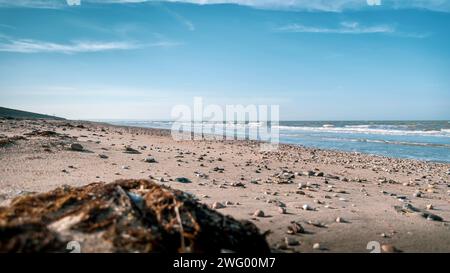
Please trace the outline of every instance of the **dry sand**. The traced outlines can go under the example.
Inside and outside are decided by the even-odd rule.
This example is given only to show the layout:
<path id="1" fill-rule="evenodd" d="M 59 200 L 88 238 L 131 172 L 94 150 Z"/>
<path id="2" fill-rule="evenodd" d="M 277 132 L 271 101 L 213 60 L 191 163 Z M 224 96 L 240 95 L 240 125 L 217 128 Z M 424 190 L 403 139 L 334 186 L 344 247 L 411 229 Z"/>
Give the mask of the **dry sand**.
<path id="1" fill-rule="evenodd" d="M 174 141 L 168 131 L 151 129 L 129 128 L 89 122 L 31 120 L 5 120 L 0 120 L 0 205 L 7 205 L 12 198 L 32 192 L 44 192 L 65 184 L 75 186 L 98 182 L 111 182 L 117 179 L 142 178 L 155 180 L 162 184 L 194 194 L 203 204 L 224 206 L 217 211 L 241 219 L 248 219 L 255 223 L 262 232 L 268 232 L 267 239 L 273 251 L 288 252 L 370 252 L 366 248 L 369 241 L 376 241 L 405 252 L 450 252 L 450 164 L 431 163 L 301 147 L 283 144 L 275 152 L 261 152 L 259 143 L 251 141 Z M 303 233 L 291 234 L 287 232 L 293 221 L 305 228 Z M 75 151 L 70 148 L 74 142 L 83 145 L 83 151 Z M 124 153 L 125 147 L 135 148 L 140 154 Z M 175 179 L 182 177 L 187 178 L 192 183 L 183 183 Z M 260 209 L 265 216 L 260 217 L 253 214 Z M 150 156 L 157 162 L 144 162 Z M 57 136 L 44 131 L 57 132 Z M 15 136 L 24 136 L 18 138 L 7 140 Z M 317 242 L 321 248 L 313 247 Z"/>

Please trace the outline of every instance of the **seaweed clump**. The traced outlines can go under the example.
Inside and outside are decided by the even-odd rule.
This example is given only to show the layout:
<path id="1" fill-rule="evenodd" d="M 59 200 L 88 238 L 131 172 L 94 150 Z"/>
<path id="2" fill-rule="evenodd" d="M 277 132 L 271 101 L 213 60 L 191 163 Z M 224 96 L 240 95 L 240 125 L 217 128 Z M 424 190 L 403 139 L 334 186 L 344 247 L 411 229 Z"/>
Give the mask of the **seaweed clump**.
<path id="1" fill-rule="evenodd" d="M 265 238 L 252 222 L 236 220 L 232 217 L 223 215 L 198 202 L 190 195 L 181 191 L 168 188 L 147 180 L 119 180 L 109 184 L 95 183 L 80 187 L 65 186 L 46 193 L 18 197 L 7 207 L 0 208 L 0 252 L 66 252 L 67 243 L 75 240 L 80 243 L 82 252 L 160 252 L 164 253 L 203 252 L 214 252 L 229 251 L 245 253 L 266 253 L 270 251 Z"/>

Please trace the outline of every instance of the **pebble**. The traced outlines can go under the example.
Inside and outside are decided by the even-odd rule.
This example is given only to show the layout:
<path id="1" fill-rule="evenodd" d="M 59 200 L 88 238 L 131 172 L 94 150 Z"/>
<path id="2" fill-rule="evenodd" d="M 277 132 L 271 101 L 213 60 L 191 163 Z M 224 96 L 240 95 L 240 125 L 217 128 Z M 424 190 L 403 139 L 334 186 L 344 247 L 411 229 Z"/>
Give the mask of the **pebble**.
<path id="1" fill-rule="evenodd" d="M 383 244 L 381 247 L 382 251 L 386 253 L 394 253 L 399 251 L 392 245 L 388 244 L 387 244 Z"/>
<path id="2" fill-rule="evenodd" d="M 108 156 L 103 154 L 99 154 L 99 157 L 102 159 L 108 159 Z"/>
<path id="3" fill-rule="evenodd" d="M 157 162 L 154 157 L 148 157 L 144 159 L 144 162 L 149 163 L 157 163 Z"/>
<path id="4" fill-rule="evenodd" d="M 321 245 L 319 243 L 315 243 L 314 242 L 313 249 L 318 250 L 320 250 L 321 249 Z"/>
<path id="5" fill-rule="evenodd" d="M 339 217 L 337 217 L 336 220 L 337 223 L 345 223 L 346 222 L 343 218 Z"/>
<path id="6" fill-rule="evenodd" d="M 291 237 L 285 237 L 285 242 L 287 246 L 294 246 L 299 245 L 299 244 L 298 240 L 295 239 Z"/>
<path id="7" fill-rule="evenodd" d="M 175 179 L 176 182 L 183 183 L 191 183 L 191 180 L 187 178 L 183 177 L 179 177 Z"/>
<path id="8" fill-rule="evenodd" d="M 421 195 L 422 195 L 420 191 L 416 191 L 413 193 L 413 197 L 421 197 Z"/>
<path id="9" fill-rule="evenodd" d="M 302 225 L 296 222 L 293 222 L 289 227 L 288 225 L 287 232 L 289 234 L 304 233 L 305 231 Z"/>
<path id="10" fill-rule="evenodd" d="M 135 154 L 139 154 L 141 153 L 137 150 L 130 147 L 125 147 L 124 153 Z"/>
<path id="11" fill-rule="evenodd" d="M 307 204 L 304 204 L 302 207 L 303 210 L 312 210 L 312 207 Z"/>
<path id="12" fill-rule="evenodd" d="M 439 221 L 439 222 L 443 221 L 442 217 L 432 214 L 429 214 L 426 219 L 430 221 Z"/>
<path id="13" fill-rule="evenodd" d="M 70 148 L 72 149 L 70 150 L 77 151 L 83 151 L 84 149 L 84 148 L 81 144 L 77 143 L 73 143 Z"/>
<path id="14" fill-rule="evenodd" d="M 278 207 L 278 212 L 281 214 L 285 214 L 286 212 L 286 208 L 284 207 Z"/>
<path id="15" fill-rule="evenodd" d="M 212 206 L 213 209 L 220 209 L 225 207 L 222 203 L 218 202 L 214 202 Z"/>
<path id="16" fill-rule="evenodd" d="M 433 205 L 431 204 L 427 204 L 426 207 L 427 210 L 431 210 L 434 209 Z"/>
<path id="17" fill-rule="evenodd" d="M 258 217 L 264 217 L 265 214 L 264 213 L 262 210 L 256 210 L 253 215 L 253 216 Z"/>

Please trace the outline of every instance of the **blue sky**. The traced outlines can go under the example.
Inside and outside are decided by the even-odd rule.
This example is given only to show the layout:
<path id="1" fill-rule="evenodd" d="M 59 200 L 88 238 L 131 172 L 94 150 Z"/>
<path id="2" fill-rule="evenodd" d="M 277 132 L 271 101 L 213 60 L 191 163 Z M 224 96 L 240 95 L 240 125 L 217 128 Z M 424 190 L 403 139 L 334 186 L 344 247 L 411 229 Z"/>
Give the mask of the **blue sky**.
<path id="1" fill-rule="evenodd" d="M 81 0 L 81 5 L 67 5 L 66 1 L 26 0 L 8 1 L 0 0 L 0 106 L 15 108 L 79 119 L 169 119 L 172 106 L 179 104 L 192 104 L 194 96 L 202 96 L 205 103 L 226 104 L 280 104 L 280 118 L 291 120 L 450 119 L 450 0 L 411 1 L 389 0 L 360 0 L 313 1 L 299 0 L 255 0 L 150 1 L 128 0 L 92 1 Z"/>

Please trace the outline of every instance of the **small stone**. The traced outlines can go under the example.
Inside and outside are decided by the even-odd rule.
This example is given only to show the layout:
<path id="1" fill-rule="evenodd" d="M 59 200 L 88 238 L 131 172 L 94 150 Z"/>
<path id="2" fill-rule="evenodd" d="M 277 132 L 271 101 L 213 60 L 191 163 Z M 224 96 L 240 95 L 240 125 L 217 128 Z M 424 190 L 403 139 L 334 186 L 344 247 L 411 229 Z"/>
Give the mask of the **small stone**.
<path id="1" fill-rule="evenodd" d="M 320 222 L 308 220 L 310 221 L 306 222 L 310 225 L 321 228 L 327 227 L 326 226 L 325 224 Z"/>
<path id="2" fill-rule="evenodd" d="M 303 210 L 312 210 L 312 207 L 307 204 L 304 204 L 302 207 Z"/>
<path id="3" fill-rule="evenodd" d="M 427 204 L 426 207 L 427 210 L 433 210 L 434 208 L 432 204 Z"/>
<path id="4" fill-rule="evenodd" d="M 278 212 L 281 214 L 285 214 L 286 212 L 286 208 L 284 207 L 278 207 Z"/>
<path id="5" fill-rule="evenodd" d="M 320 250 L 321 249 L 321 245 L 319 243 L 315 243 L 314 242 L 313 249 L 318 250 Z"/>
<path id="6" fill-rule="evenodd" d="M 214 202 L 212 206 L 213 209 L 220 209 L 225 207 L 222 203 L 218 202 Z"/>
<path id="7" fill-rule="evenodd" d="M 426 218 L 427 220 L 432 221 L 437 221 L 441 222 L 443 221 L 442 217 L 439 216 L 434 214 L 428 214 Z"/>
<path id="8" fill-rule="evenodd" d="M 108 159 L 108 156 L 103 154 L 99 154 L 99 157 L 102 159 Z"/>
<path id="9" fill-rule="evenodd" d="M 175 179 L 176 182 L 183 183 L 191 183 L 191 180 L 187 178 L 183 177 L 179 177 Z"/>
<path id="10" fill-rule="evenodd" d="M 346 222 L 343 218 L 339 217 L 337 217 L 336 220 L 337 223 L 346 223 Z"/>
<path id="11" fill-rule="evenodd" d="M 258 217 L 264 217 L 265 214 L 264 213 L 262 210 L 256 210 L 253 215 L 253 216 Z"/>
<path id="12" fill-rule="evenodd" d="M 226 201 L 225 204 L 227 206 L 229 206 L 233 205 L 233 202 L 229 201 Z"/>
<path id="13" fill-rule="evenodd" d="M 234 182 L 230 183 L 230 186 L 235 187 L 240 187 L 245 188 L 245 185 L 241 182 Z"/>
<path id="14" fill-rule="evenodd" d="M 76 151 L 83 151 L 84 149 L 82 145 L 78 143 L 75 143 L 71 144 L 71 150 Z"/>
<path id="15" fill-rule="evenodd" d="M 144 162 L 149 163 L 156 163 L 158 162 L 154 159 L 156 158 L 150 157 L 148 157 L 144 159 Z"/>
<path id="16" fill-rule="evenodd" d="M 304 233 L 305 231 L 302 225 L 296 222 L 293 222 L 289 227 L 288 225 L 287 232 L 289 234 Z"/>
<path id="17" fill-rule="evenodd" d="M 122 169 L 128 170 L 129 168 L 129 166 L 122 166 Z"/>
<path id="18" fill-rule="evenodd" d="M 154 178 L 157 180 L 155 181 L 162 182 L 166 182 L 166 180 L 164 179 L 165 178 L 161 176 L 159 177 Z M 152 178 L 151 176 L 150 178 Z"/>
<path id="19" fill-rule="evenodd" d="M 421 197 L 421 195 L 422 195 L 420 191 L 416 191 L 413 193 L 413 197 Z"/>
<path id="20" fill-rule="evenodd" d="M 133 154 L 140 154 L 142 153 L 137 150 L 130 147 L 125 147 L 125 149 L 124 153 Z"/>
<path id="21" fill-rule="evenodd" d="M 299 244 L 298 240 L 295 239 L 291 237 L 285 237 L 285 242 L 287 246 L 295 246 Z"/>
<path id="22" fill-rule="evenodd" d="M 388 244 L 387 244 L 383 244 L 381 247 L 382 251 L 386 253 L 395 253 L 399 251 L 392 245 Z"/>

